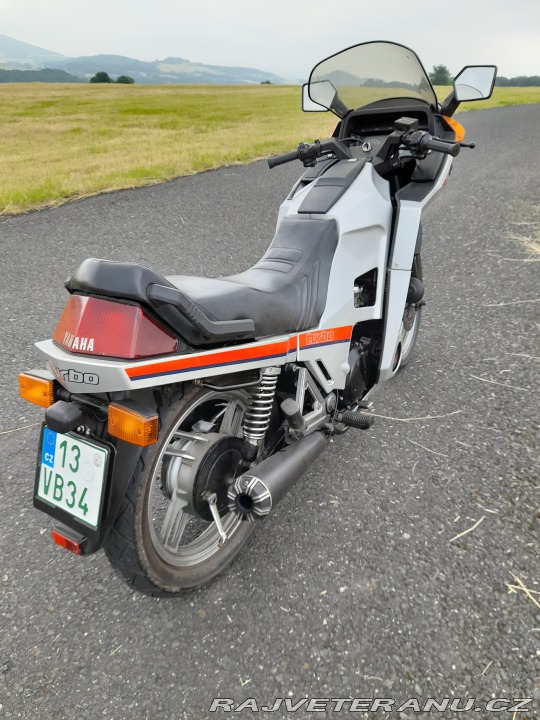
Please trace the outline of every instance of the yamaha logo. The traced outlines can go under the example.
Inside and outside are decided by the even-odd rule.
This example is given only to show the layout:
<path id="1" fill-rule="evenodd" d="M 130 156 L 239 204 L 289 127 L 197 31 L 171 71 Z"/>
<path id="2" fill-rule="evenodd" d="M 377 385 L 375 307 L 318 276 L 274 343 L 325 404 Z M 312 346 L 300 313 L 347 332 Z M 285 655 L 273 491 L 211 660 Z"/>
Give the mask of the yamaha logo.
<path id="1" fill-rule="evenodd" d="M 82 337 L 75 336 L 68 332 L 66 332 L 63 339 L 62 344 L 68 349 L 72 351 L 76 350 L 81 351 L 92 352 L 94 349 L 94 338 L 90 338 Z"/>

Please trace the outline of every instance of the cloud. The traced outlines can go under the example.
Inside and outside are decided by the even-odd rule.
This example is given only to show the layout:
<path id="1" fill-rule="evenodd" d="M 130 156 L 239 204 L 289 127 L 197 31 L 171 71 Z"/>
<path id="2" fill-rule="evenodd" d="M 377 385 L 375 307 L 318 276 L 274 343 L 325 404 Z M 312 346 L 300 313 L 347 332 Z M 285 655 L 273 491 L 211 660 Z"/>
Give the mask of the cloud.
<path id="1" fill-rule="evenodd" d="M 252 66 L 288 77 L 305 77 L 313 65 L 327 55 L 359 42 L 378 39 L 392 40 L 413 47 L 429 70 L 433 64 L 444 63 L 455 72 L 466 63 L 495 62 L 504 75 L 540 74 L 540 3 L 536 0 L 514 0 L 510 3 L 491 0 L 455 0 L 451 3 L 423 3 L 413 12 L 397 0 L 371 5 L 351 0 L 201 0 L 65 0 L 0 0 L 3 33 L 66 55 L 109 53 L 128 55 L 146 60 L 175 56 L 205 63 Z"/>

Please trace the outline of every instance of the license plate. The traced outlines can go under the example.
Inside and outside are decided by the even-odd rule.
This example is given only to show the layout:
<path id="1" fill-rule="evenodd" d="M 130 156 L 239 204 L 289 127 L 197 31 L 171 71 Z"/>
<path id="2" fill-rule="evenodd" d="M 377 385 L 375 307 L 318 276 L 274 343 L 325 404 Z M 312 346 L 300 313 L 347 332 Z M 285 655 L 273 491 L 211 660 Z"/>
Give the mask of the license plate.
<path id="1" fill-rule="evenodd" d="M 104 492 L 109 453 L 108 449 L 75 436 L 58 433 L 45 426 L 43 430 L 42 447 L 35 493 L 37 498 L 51 506 L 67 512 L 81 523 L 95 530 L 98 528 Z"/>

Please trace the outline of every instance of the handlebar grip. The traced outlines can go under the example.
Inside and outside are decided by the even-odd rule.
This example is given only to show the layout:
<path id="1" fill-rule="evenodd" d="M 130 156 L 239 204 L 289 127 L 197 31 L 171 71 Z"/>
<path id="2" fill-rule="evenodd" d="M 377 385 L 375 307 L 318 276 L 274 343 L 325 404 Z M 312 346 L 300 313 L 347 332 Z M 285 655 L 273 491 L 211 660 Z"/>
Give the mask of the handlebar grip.
<path id="1" fill-rule="evenodd" d="M 276 166 L 290 162 L 294 160 L 299 159 L 298 149 L 285 154 L 273 156 L 267 159 L 268 165 L 270 169 Z"/>
<path id="2" fill-rule="evenodd" d="M 461 148 L 459 143 L 450 143 L 433 138 L 429 136 L 426 136 L 421 139 L 419 145 L 420 149 L 425 150 L 429 149 L 432 150 L 445 153 L 455 157 L 459 154 Z"/>

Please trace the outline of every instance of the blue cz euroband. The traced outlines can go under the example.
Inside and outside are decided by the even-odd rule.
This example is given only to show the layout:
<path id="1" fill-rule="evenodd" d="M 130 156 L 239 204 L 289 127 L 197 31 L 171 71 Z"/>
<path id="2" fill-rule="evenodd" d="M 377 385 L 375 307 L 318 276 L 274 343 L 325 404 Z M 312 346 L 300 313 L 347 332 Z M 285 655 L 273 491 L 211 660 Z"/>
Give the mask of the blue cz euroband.
<path id="1" fill-rule="evenodd" d="M 52 468 L 54 467 L 57 433 L 46 427 L 44 429 L 42 448 L 42 457 L 41 459 L 42 463 Z"/>

